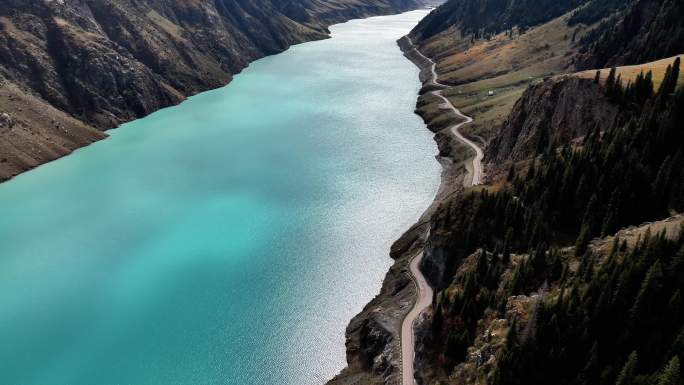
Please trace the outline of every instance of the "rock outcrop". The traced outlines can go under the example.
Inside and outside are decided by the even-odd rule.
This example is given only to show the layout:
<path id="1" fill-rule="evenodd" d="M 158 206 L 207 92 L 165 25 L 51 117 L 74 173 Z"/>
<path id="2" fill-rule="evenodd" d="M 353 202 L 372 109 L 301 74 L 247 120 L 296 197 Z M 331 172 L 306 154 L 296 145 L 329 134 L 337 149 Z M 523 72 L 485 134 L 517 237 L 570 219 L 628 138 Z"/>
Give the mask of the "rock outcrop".
<path id="1" fill-rule="evenodd" d="M 392 246 L 391 255 L 395 262 L 385 277 L 381 291 L 349 324 L 346 331 L 346 349 L 348 366 L 338 375 L 327 384 L 329 385 L 368 385 L 397 384 L 401 383 L 401 356 L 399 335 L 403 320 L 413 304 L 416 294 L 408 267 L 411 257 L 423 247 L 426 226 L 418 224 L 406 233 Z"/>
<path id="2" fill-rule="evenodd" d="M 0 128 L 10 128 L 10 129 L 14 127 L 14 121 L 12 117 L 7 113 L 0 113 Z"/>
<path id="3" fill-rule="evenodd" d="M 517 102 L 498 134 L 494 137 L 486 150 L 485 159 L 487 163 L 501 164 L 509 160 L 521 161 L 543 152 L 548 146 L 569 144 L 575 139 L 583 137 L 592 128 L 604 129 L 610 127 L 619 114 L 620 108 L 607 97 L 601 87 L 592 80 L 572 77 L 564 77 L 559 79 L 551 79 L 529 87 Z"/>

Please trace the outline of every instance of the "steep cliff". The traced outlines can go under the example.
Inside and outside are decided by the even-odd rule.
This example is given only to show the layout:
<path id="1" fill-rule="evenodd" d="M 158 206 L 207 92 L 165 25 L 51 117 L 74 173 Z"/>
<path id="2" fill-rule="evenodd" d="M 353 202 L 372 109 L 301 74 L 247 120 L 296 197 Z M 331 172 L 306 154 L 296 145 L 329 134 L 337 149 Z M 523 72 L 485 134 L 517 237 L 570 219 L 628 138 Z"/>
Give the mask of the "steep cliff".
<path id="1" fill-rule="evenodd" d="M 401 237 L 392 247 L 391 255 L 395 262 L 384 279 L 381 291 L 361 312 L 352 319 L 346 330 L 346 344 L 347 367 L 330 381 L 326 385 L 377 385 L 401 383 L 401 356 L 399 335 L 403 318 L 413 302 L 416 292 L 408 270 L 408 264 L 411 258 L 423 245 L 426 226 L 418 224 Z"/>
<path id="2" fill-rule="evenodd" d="M 572 77 L 564 77 L 560 79 L 552 79 L 530 86 L 519 99 L 498 133 L 492 140 L 487 148 L 485 162 L 499 164 L 509 161 L 521 161 L 532 157 L 558 145 L 571 143 L 575 139 L 581 139 L 590 130 L 595 127 L 609 127 L 617 118 L 621 109 L 606 96 L 600 85 L 591 80 Z"/>
<path id="3" fill-rule="evenodd" d="M 328 24 L 359 17 L 404 11 L 417 6 L 418 0 L 324 0 L 320 1 L 246 0 L 187 1 L 133 0 L 7 0 L 0 3 L 0 111 L 16 117 L 14 128 L 18 135 L 1 135 L 0 146 L 4 162 L 0 164 L 0 181 L 104 136 L 93 133 L 92 128 L 103 130 L 180 102 L 187 96 L 224 85 L 250 62 L 263 56 L 283 51 L 293 44 L 327 37 Z M 32 106 L 46 103 L 54 107 L 49 113 L 48 124 L 23 111 Z M 54 128 L 55 124 L 64 125 L 75 139 Z M 22 98 L 12 96 L 17 92 L 24 94 Z M 50 132 L 47 136 L 37 134 L 43 131 Z M 82 124 L 74 124 L 72 118 L 79 120 Z"/>

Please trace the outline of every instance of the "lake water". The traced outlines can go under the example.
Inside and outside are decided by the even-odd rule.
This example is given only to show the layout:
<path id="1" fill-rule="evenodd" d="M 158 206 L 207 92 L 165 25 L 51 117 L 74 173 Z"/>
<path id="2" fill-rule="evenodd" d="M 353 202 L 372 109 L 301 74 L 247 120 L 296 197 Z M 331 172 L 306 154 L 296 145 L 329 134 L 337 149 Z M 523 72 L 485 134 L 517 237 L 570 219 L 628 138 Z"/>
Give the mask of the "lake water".
<path id="1" fill-rule="evenodd" d="M 0 385 L 87 385 L 322 384 L 345 366 L 344 330 L 348 322 L 378 291 L 391 262 L 387 253 L 392 242 L 418 218 L 437 192 L 440 170 L 432 137 L 413 111 L 419 85 L 417 69 L 403 57 L 394 41 L 409 31 L 427 12 L 417 11 L 400 15 L 357 20 L 332 27 L 333 39 L 299 45 L 284 53 L 255 62 L 226 87 L 194 96 L 178 107 L 169 108 L 111 131 L 112 137 L 0 185 Z"/>

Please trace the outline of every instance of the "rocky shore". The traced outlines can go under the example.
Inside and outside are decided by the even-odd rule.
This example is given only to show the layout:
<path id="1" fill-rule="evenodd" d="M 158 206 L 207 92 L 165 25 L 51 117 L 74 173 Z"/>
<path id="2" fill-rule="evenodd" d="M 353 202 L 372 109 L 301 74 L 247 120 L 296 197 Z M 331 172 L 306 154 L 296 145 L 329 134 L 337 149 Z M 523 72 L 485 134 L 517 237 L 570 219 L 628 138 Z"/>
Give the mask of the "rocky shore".
<path id="1" fill-rule="evenodd" d="M 431 89 L 428 83 L 430 76 L 430 64 L 416 54 L 406 37 L 397 42 L 406 57 L 420 69 L 419 79 L 423 85 L 418 96 L 416 111 L 425 121 L 428 128 L 435 134 L 434 139 L 438 146 L 439 152 L 437 158 L 442 167 L 441 184 L 435 199 L 416 224 L 412 227 L 393 244 L 390 253 L 395 262 L 384 279 L 381 291 L 348 325 L 346 332 L 347 367 L 341 373 L 328 383 L 328 385 L 375 384 L 401 384 L 401 356 L 400 343 L 401 323 L 415 302 L 416 294 L 409 269 L 409 263 L 412 256 L 425 249 L 427 240 L 429 220 L 442 203 L 451 196 L 462 192 L 464 188 L 462 181 L 467 172 L 465 164 L 472 156 L 468 147 L 464 145 L 446 129 L 450 126 L 459 122 L 455 116 L 445 119 L 442 113 L 438 120 L 422 107 L 427 104 L 428 93 Z M 434 258 L 424 258 L 421 269 L 430 281 L 435 281 L 440 273 Z M 417 340 L 421 339 L 423 328 L 419 322 L 416 326 Z M 421 362 L 416 362 L 417 368 Z"/>
<path id="2" fill-rule="evenodd" d="M 634 1 L 622 10 L 596 8 L 597 1 L 571 11 L 578 3 L 568 2 L 543 8 L 531 3 L 451 0 L 424 19 L 410 35 L 429 57 L 437 58 L 441 81 L 452 86 L 444 93 L 478 121 L 467 137 L 486 146 L 487 185 L 465 190 L 460 186 L 463 158 L 471 155 L 444 131 L 452 123 L 427 84 L 421 91 L 416 111 L 436 135 L 445 176 L 438 196 L 417 227 L 426 229 L 425 219 L 431 219 L 429 236 L 401 238 L 401 244 L 416 240 L 411 251 L 397 255 L 393 270 L 406 271 L 409 257 L 419 250 L 424 253 L 422 271 L 436 290 L 434 306 L 416 326 L 415 373 L 419 384 L 590 383 L 600 377 L 605 383 L 618 381 L 642 353 L 650 363 L 636 370 L 638 377 L 654 383 L 672 365 L 679 367 L 676 339 L 681 323 L 671 321 L 679 306 L 666 301 L 679 295 L 681 278 L 662 268 L 675 262 L 681 244 L 682 180 L 680 167 L 672 173 L 671 159 L 681 160 L 681 132 L 671 130 L 681 119 L 682 95 L 676 91 L 680 62 L 673 57 L 680 42 L 681 23 L 666 22 L 665 14 L 680 15 L 683 8 L 670 1 Z M 349 366 L 339 378 L 349 379 L 339 384 L 399 384 L 400 357 L 388 368 Z M 384 330 L 386 344 L 348 345 L 349 363 L 358 362 L 360 350 L 369 363 L 395 349 L 400 329 Z M 378 317 L 383 302 L 392 298 L 391 283 L 397 276 L 389 273 L 382 292 L 354 321 L 358 325 Z M 421 81 L 431 78 L 425 58 L 410 51 L 410 40 L 399 41 L 407 57 L 421 68 Z M 650 287 L 656 271 L 659 293 L 641 316 L 643 288 Z M 663 71 L 650 62 L 666 57 L 671 69 Z M 361 340 L 358 331 L 350 326 L 347 341 Z M 384 317 L 405 317 L 410 304 L 399 314 L 384 313 Z M 635 282 L 628 288 L 614 282 Z M 616 293 L 614 299 L 596 293 Z M 578 69 L 592 69 L 588 72 L 575 74 Z M 595 355 L 600 342 L 602 354 Z M 362 380 L 371 375 L 375 382 Z"/>

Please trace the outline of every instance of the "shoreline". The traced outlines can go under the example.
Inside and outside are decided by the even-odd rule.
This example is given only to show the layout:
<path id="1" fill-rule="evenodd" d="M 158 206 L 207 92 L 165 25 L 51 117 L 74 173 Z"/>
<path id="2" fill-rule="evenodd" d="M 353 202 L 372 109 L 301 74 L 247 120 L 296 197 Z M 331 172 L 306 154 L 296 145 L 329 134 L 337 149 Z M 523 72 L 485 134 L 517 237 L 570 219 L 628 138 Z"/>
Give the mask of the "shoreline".
<path id="1" fill-rule="evenodd" d="M 383 281 L 381 290 L 348 325 L 347 332 L 351 329 L 358 331 L 369 330 L 371 335 L 379 330 L 392 328 L 390 324 L 398 319 L 398 333 L 401 334 L 401 326 L 416 300 L 416 288 L 410 272 L 410 262 L 422 251 L 429 234 L 429 220 L 445 199 L 454 194 L 462 192 L 464 186 L 460 183 L 453 183 L 468 175 L 468 171 L 463 162 L 451 156 L 445 146 L 449 146 L 458 141 L 456 137 L 440 132 L 435 132 L 434 139 L 439 149 L 438 161 L 442 167 L 439 186 L 436 195 L 418 220 L 391 245 L 390 256 L 394 261 Z M 249 63 L 237 72 L 223 85 L 183 96 L 179 102 L 162 107 L 145 116 L 148 116 L 168 108 L 176 107 L 196 95 L 225 87 L 231 83 L 233 78 L 257 60 L 282 53 L 297 45 L 310 42 L 324 40 L 331 37 L 329 27 L 354 20 L 402 13 L 423 8 L 416 8 L 401 11 L 354 17 L 326 25 L 327 35 L 319 39 L 306 40 L 293 43 L 282 51 L 261 57 Z M 5 179 L 0 179 L 0 183 L 9 182 L 30 171 L 72 154 L 95 143 L 103 142 L 111 137 L 106 132 L 120 128 L 122 125 L 146 117 L 142 116 L 101 131 L 104 136 L 85 144 L 67 149 L 67 152 L 46 160 L 40 160 L 38 164 L 29 167 Z M 380 331 L 374 335 L 379 337 L 376 341 L 384 342 L 376 347 L 382 347 L 386 358 L 386 369 L 391 369 L 391 361 L 396 359 L 398 349 L 398 358 L 401 363 L 401 347 L 399 338 L 386 339 L 387 334 Z M 397 42 L 402 53 L 420 69 L 419 78 L 423 86 L 418 96 L 418 101 L 425 96 L 424 90 L 431 85 L 426 79 L 426 71 L 430 71 L 430 67 L 420 64 L 418 59 L 411 55 L 411 49 L 401 44 L 408 37 L 404 37 Z M 370 314 L 376 311 L 378 306 L 384 307 L 385 313 L 376 313 L 382 321 L 368 321 L 371 317 L 359 317 L 365 314 Z M 347 342 L 347 360 L 349 365 L 349 357 L 364 349 L 364 341 L 359 341 L 358 349 L 352 349 L 351 353 Z M 384 373 L 390 378 L 401 374 L 401 368 L 398 372 L 389 370 Z M 337 384 L 338 375 L 335 379 L 329 381 L 328 384 Z M 341 374 L 351 367 L 347 366 Z"/>
<path id="2" fill-rule="evenodd" d="M 395 261 L 383 280 L 381 291 L 349 322 L 346 333 L 347 368 L 325 384 L 330 385 L 352 385 L 361 381 L 365 384 L 381 384 L 390 383 L 403 384 L 403 365 L 401 341 L 402 325 L 418 300 L 417 284 L 411 272 L 410 266 L 415 257 L 423 254 L 429 234 L 429 221 L 438 208 L 452 195 L 462 193 L 466 187 L 469 170 L 468 163 L 472 164 L 480 158 L 480 152 L 461 160 L 455 157 L 452 149 L 461 144 L 457 131 L 453 132 L 452 127 L 469 123 L 468 118 L 459 113 L 448 126 L 437 130 L 430 128 L 426 119 L 417 109 L 413 112 L 422 117 L 427 129 L 433 132 L 439 151 L 436 157 L 442 168 L 439 188 L 433 200 L 417 221 L 391 246 L 390 257 Z M 407 35 L 398 40 L 397 44 L 406 58 L 419 68 L 419 79 L 422 85 L 416 103 L 417 107 L 428 94 L 439 89 L 440 85 L 432 83 L 432 63 L 427 63 L 425 57 L 414 48 Z M 422 258 L 417 266 L 429 275 L 433 269 L 426 265 L 426 259 Z M 418 328 L 424 313 L 420 312 L 414 322 L 414 328 Z"/>
<path id="3" fill-rule="evenodd" d="M 421 95 L 429 94 L 438 98 L 443 102 L 439 106 L 439 111 L 448 110 L 457 118 L 438 133 L 445 133 L 444 137 L 453 144 L 457 141 L 475 151 L 475 156 L 467 158 L 461 163 L 466 169 L 462 184 L 464 188 L 474 187 L 482 184 L 483 174 L 482 161 L 484 157 L 484 151 L 477 145 L 468 139 L 460 132 L 460 128 L 473 122 L 472 118 L 464 114 L 444 95 L 444 91 L 448 86 L 439 82 L 436 67 L 436 62 L 424 55 L 412 41 L 409 36 L 404 36 L 398 42 L 405 56 L 420 68 L 422 73 L 429 70 L 429 77 L 423 81 L 423 90 L 430 89 Z M 423 250 L 410 260 L 409 269 L 418 294 L 411 310 L 404 318 L 400 332 L 401 352 L 402 359 L 401 366 L 402 385 L 416 385 L 415 377 L 416 369 L 415 361 L 416 353 L 416 324 L 420 323 L 425 311 L 431 306 L 434 295 L 433 289 L 421 270 L 423 258 L 427 251 Z M 449 193 L 441 199 L 435 199 L 440 203 L 457 191 L 447 191 Z M 452 166 L 456 158 L 450 158 Z M 429 227 L 425 238 L 429 239 Z M 443 181 L 445 185 L 453 182 Z M 439 191 L 444 191 L 441 185 Z"/>
<path id="4" fill-rule="evenodd" d="M 121 263 L 122 276 L 114 275 L 107 287 L 150 294 L 149 302 L 173 311 L 175 292 L 187 293 L 187 298 L 203 298 L 206 294 L 209 301 L 192 301 L 193 314 L 202 315 L 201 337 L 215 325 L 230 331 L 225 340 L 232 335 L 247 336 L 259 344 L 238 344 L 226 373 L 237 376 L 245 374 L 243 380 L 280 377 L 321 384 L 345 367 L 343 334 L 348 322 L 380 289 L 380 283 L 392 263 L 387 257 L 390 244 L 415 222 L 436 195 L 441 168 L 434 162 L 434 145 L 421 120 L 411 113 L 420 86 L 416 81 L 418 71 L 397 50 L 396 41 L 428 12 L 420 10 L 394 16 L 371 18 L 372 22 L 359 20 L 331 27 L 333 39 L 297 47 L 287 53 L 257 62 L 229 87 L 195 96 L 180 107 L 161 111 L 151 119 L 135 122 L 112 133 L 112 140 L 81 152 L 72 160 L 54 164 L 30 174 L 4 190 L 11 201 L 15 191 L 24 193 L 32 204 L 8 218 L 9 229 L 54 228 L 49 222 L 68 224 L 52 237 L 66 245 L 60 255 L 77 255 L 83 247 L 92 251 L 93 261 L 74 261 L 79 274 L 87 278 L 90 270 L 102 269 L 98 262 L 120 247 L 129 258 Z M 253 271 L 267 280 L 264 300 L 278 302 L 278 306 L 256 307 L 243 313 L 262 315 L 258 318 L 236 317 L 227 324 L 222 318 L 202 316 L 232 305 L 232 297 L 250 300 L 249 279 L 239 286 L 245 290 L 241 296 L 233 287 L 246 275 L 239 275 L 244 260 L 245 272 Z M 44 201 L 29 198 L 41 195 L 39 188 L 47 183 L 57 183 L 47 202 L 61 209 L 53 215 L 54 221 L 34 221 L 32 209 Z M 135 342 L 164 347 L 188 320 L 170 314 L 164 332 Z M 254 235 L 263 234 L 280 246 L 274 253 L 261 251 L 262 240 L 229 231 L 231 224 L 248 224 Z M 311 107 L 329 99 L 332 117 L 309 128 Z M 139 277 L 170 277 L 160 293 L 143 281 L 133 287 L 126 283 L 130 273 Z M 209 339 L 187 338 L 186 348 L 208 347 L 200 365 L 211 361 L 215 344 Z M 288 209 L 293 203 L 299 208 L 320 208 L 323 221 L 313 221 L 309 210 L 301 212 L 301 224 L 292 220 Z M 308 95 L 302 95 L 298 82 L 283 82 L 276 87 L 268 81 L 280 78 L 284 74 L 314 82 L 304 88 Z M 289 163 L 290 155 L 310 148 L 314 163 L 301 162 L 303 173 L 296 174 L 300 162 Z M 255 373 L 262 364 L 249 357 L 261 357 L 263 353 L 279 366 L 269 374 Z M 81 226 L 81 220 L 88 231 L 82 235 L 94 243 L 74 242 L 68 228 Z M 73 301 L 81 296 L 57 291 L 45 295 L 56 303 Z M 396 112 L 374 116 L 375 106 L 365 100 L 391 101 L 386 107 Z M 249 321 L 263 318 L 271 327 L 250 335 Z M 280 107 L 278 103 L 293 92 L 300 93 L 290 98 L 296 106 L 309 106 L 301 110 Z M 177 274 L 176 266 L 187 266 L 203 283 L 198 287 L 187 274 Z M 363 80 L 363 87 L 344 87 L 345 95 L 341 99 L 331 84 L 358 84 L 358 79 Z M 99 317 L 98 331 L 120 326 L 109 317 Z M 337 67 L 339 63 L 355 64 L 346 72 L 325 74 L 319 71 Z M 270 178 L 273 160 L 281 160 L 287 171 Z M 286 138 L 289 132 L 313 133 L 308 141 Z M 307 242 L 292 242 L 288 234 L 302 229 Z M 119 192 L 121 187 L 130 185 L 136 193 L 134 202 Z M 104 315 L 112 310 L 107 298 L 95 298 Z M 116 244 L 106 245 L 96 240 L 114 231 Z M 289 272 L 301 272 L 310 277 L 310 284 L 303 285 Z M 238 130 L 224 127 L 225 120 L 239 122 L 250 120 Z M 9 257 L 23 249 L 23 240 L 8 246 Z M 233 250 L 247 250 L 254 258 L 231 257 Z M 270 133 L 281 140 L 266 146 L 262 136 Z M 387 205 L 386 191 L 405 206 Z M 140 314 L 153 319 L 165 313 L 153 309 Z M 213 172 L 204 174 L 191 173 L 197 164 Z M 183 244 L 188 245 L 199 258 L 188 259 Z M 203 154 L 183 154 L 182 149 L 202 148 Z M 373 39 L 363 39 L 361 48 L 354 45 L 361 35 L 376 35 Z M 268 113 L 268 119 L 253 125 L 250 119 Z M 253 206 L 265 211 L 246 212 L 245 222 L 240 211 Z M 323 192 L 322 199 L 312 203 L 306 196 Z M 348 100 L 352 109 L 338 112 L 340 103 Z M 367 223 L 370 229 L 381 229 L 385 236 L 362 230 Z M 378 58 L 386 58 L 390 68 L 377 67 Z M 139 325 L 125 325 L 126 334 L 139 330 Z M 62 196 L 77 204 L 61 208 Z M 335 217 L 341 215 L 353 221 L 341 225 Z M 334 355 L 316 358 L 322 347 Z M 79 220 L 73 223 L 60 219 L 62 213 Z M 40 290 L 41 282 L 26 281 L 26 285 Z M 140 263 L 148 261 L 153 269 L 140 270 Z M 77 372 L 69 365 L 64 365 L 59 372 Z M 306 258 L 315 261 L 316 269 L 307 268 Z M 349 122 L 353 135 L 337 122 Z M 264 172 L 252 173 L 253 165 L 263 166 Z M 62 268 L 55 277 L 74 274 Z M 190 373 L 183 370 L 178 372 L 158 371 L 169 375 Z M 284 327 L 288 332 L 280 336 L 273 332 Z M 275 265 L 267 262 L 273 258 L 269 254 L 280 257 Z M 156 229 L 151 240 L 144 229 Z M 198 233 L 205 241 L 193 246 Z M 259 180 L 243 179 L 244 175 L 257 175 Z M 137 363 L 131 360 L 130 369 L 139 371 Z M 17 325 L 17 335 L 23 335 L 23 325 Z M 202 126 L 212 126 L 207 135 L 201 130 Z M 285 158 L 269 157 L 287 151 Z M 307 294 L 316 293 L 321 293 L 304 302 Z M 309 79 L 312 73 L 321 74 L 320 79 Z M 277 108 L 263 110 L 263 102 Z M 303 67 L 307 61 L 327 58 Z M 251 184 L 246 190 L 236 181 Z M 42 249 L 27 254 L 42 256 Z M 293 316 L 292 309 L 300 307 L 302 311 Z M 26 251 L 41 248 L 27 244 Z M 228 167 L 235 160 L 237 172 Z M 252 238 L 240 244 L 232 240 Z M 103 206 L 99 197 L 106 197 L 107 204 Z M 362 160 L 375 160 L 372 167 Z M 46 250 L 48 260 L 55 251 Z M 230 289 L 212 293 L 213 288 Z M 272 288 L 277 290 L 278 296 L 270 295 Z M 273 347 L 259 352 L 259 346 Z M 236 155 L 214 156 L 222 152 Z M 253 144 L 261 150 L 254 154 Z M 349 63 L 350 55 L 359 56 Z M 77 282 L 92 283 L 75 277 Z M 279 186 L 277 192 L 268 186 Z M 91 289 L 101 286 L 94 282 Z"/>
<path id="5" fill-rule="evenodd" d="M 86 138 L 76 137 L 69 143 L 51 148 L 48 154 L 40 151 L 36 154 L 23 154 L 27 157 L 17 164 L 12 164 L 10 169 L 0 169 L 0 184 L 9 182 L 30 171 L 73 154 L 79 150 L 106 140 L 110 138 L 109 131 L 115 130 L 126 124 L 149 116 L 164 109 L 176 107 L 192 97 L 202 93 L 219 89 L 230 85 L 235 76 L 239 75 L 253 63 L 261 59 L 283 53 L 295 46 L 306 43 L 325 40 L 331 38 L 330 27 L 355 20 L 373 17 L 393 15 L 423 9 L 425 5 L 417 1 L 413 7 L 393 9 L 374 9 L 360 8 L 336 16 L 332 14 L 321 20 L 324 33 L 317 35 L 310 35 L 311 39 L 305 39 L 291 42 L 281 51 L 269 54 L 265 54 L 248 62 L 236 72 L 231 74 L 225 83 L 213 87 L 201 88 L 195 92 L 176 95 L 180 98 L 174 103 L 163 105 L 147 114 L 129 120 L 125 119 L 117 124 L 104 129 L 97 128 L 75 116 L 60 110 L 40 97 L 30 96 L 50 110 L 54 110 L 52 117 L 53 121 L 64 121 L 76 126 L 82 126 L 91 134 Z M 12 95 L 17 101 L 25 98 L 24 102 L 28 105 L 36 103 L 34 99 L 30 99 L 26 90 L 21 90 L 21 94 L 14 92 L 9 88 L 15 84 L 5 80 L 0 73 L 0 92 Z M 27 108 L 23 104 L 19 111 Z M 7 159 L 0 163 L 6 163 Z M 0 112 L 11 112 L 0 110 Z"/>

